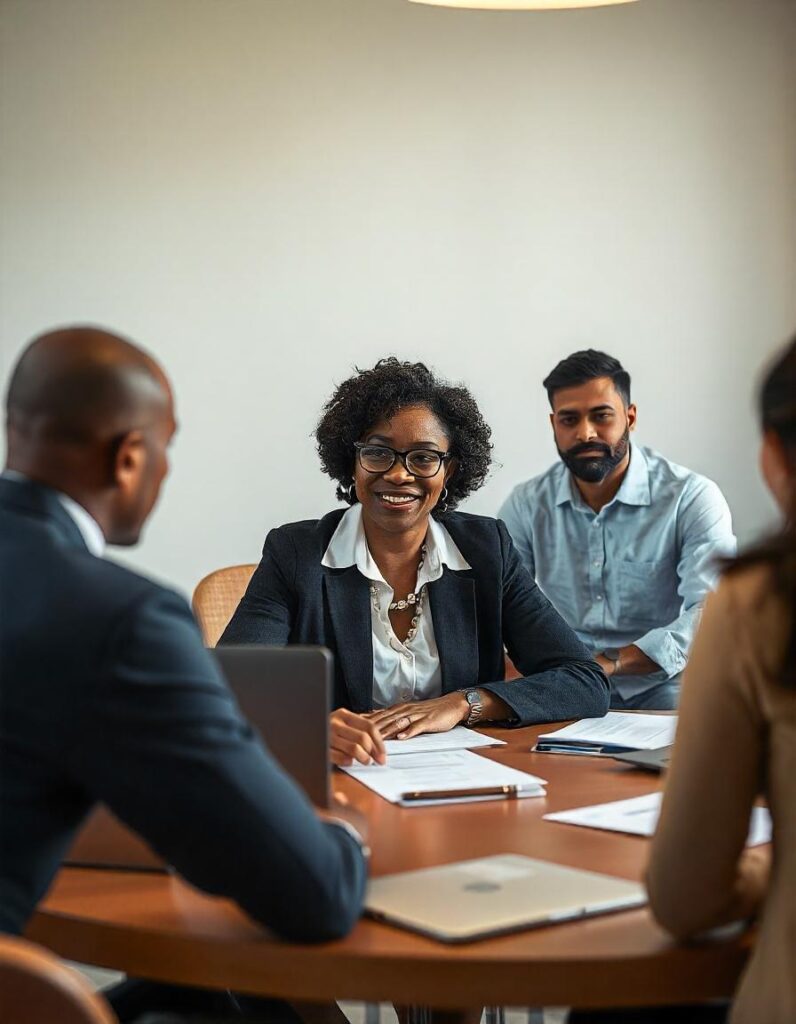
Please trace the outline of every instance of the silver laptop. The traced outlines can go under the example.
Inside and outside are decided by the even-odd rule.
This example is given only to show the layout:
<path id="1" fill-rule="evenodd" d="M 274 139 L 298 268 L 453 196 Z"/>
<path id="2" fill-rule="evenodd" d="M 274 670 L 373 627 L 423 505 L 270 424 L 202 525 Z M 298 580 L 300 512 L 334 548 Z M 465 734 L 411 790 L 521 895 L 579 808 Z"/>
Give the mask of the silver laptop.
<path id="1" fill-rule="evenodd" d="M 513 854 L 503 854 L 376 878 L 369 882 L 365 906 L 368 915 L 447 943 L 467 942 L 534 927 L 637 907 L 646 903 L 646 892 L 641 884 Z"/>
<path id="2" fill-rule="evenodd" d="M 270 752 L 305 791 L 312 802 L 321 808 L 330 805 L 330 771 L 328 745 L 328 720 L 332 694 L 333 659 L 326 648 L 293 646 L 283 648 L 247 646 L 219 648 L 212 650 L 244 715 L 261 735 Z M 166 871 L 166 865 L 139 837 L 123 825 L 104 805 L 94 808 L 78 834 L 63 863 L 72 866 L 107 867 L 131 870 Z"/>

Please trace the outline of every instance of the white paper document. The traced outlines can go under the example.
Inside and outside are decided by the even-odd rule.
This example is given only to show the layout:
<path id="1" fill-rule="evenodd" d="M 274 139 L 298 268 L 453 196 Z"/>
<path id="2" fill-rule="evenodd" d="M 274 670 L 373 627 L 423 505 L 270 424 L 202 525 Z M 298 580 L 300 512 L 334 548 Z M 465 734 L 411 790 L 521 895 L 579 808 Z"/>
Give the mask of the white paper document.
<path id="1" fill-rule="evenodd" d="M 545 820 L 643 836 L 652 836 L 657 826 L 661 806 L 662 792 L 655 792 L 643 796 L 544 815 Z M 758 845 L 770 842 L 772 830 L 770 813 L 767 808 L 755 807 L 752 812 L 747 845 Z"/>
<path id="2" fill-rule="evenodd" d="M 386 740 L 385 745 L 388 756 L 392 755 L 458 749 L 475 749 L 483 747 L 505 745 L 505 741 L 482 734 L 461 726 L 457 726 L 447 732 L 423 734 L 406 740 Z"/>
<path id="3" fill-rule="evenodd" d="M 520 798 L 544 795 L 545 780 L 480 756 L 471 750 L 453 750 L 403 754 L 390 756 L 386 765 L 354 765 L 343 768 L 345 772 L 390 802 L 412 807 L 444 803 L 475 802 L 512 796 Z M 502 792 L 502 787 L 508 787 L 509 793 Z"/>
<path id="4" fill-rule="evenodd" d="M 537 749 L 544 752 L 568 752 L 567 747 L 573 752 L 617 752 L 635 750 L 650 750 L 672 745 L 677 723 L 677 715 L 657 715 L 637 713 L 609 712 L 604 717 L 584 719 L 551 733 L 538 736 Z"/>

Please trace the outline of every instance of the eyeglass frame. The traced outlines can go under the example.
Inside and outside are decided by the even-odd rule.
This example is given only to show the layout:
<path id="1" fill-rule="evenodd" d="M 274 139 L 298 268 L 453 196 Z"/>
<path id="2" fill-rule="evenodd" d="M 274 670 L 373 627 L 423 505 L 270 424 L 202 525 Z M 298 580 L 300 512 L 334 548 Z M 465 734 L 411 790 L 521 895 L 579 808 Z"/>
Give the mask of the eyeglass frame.
<path id="1" fill-rule="evenodd" d="M 388 472 L 394 467 L 396 460 L 400 460 L 408 474 L 419 479 L 432 479 L 437 476 L 444 463 L 455 457 L 451 451 L 443 453 L 430 448 L 414 448 L 402 451 L 395 449 L 388 445 L 363 442 L 354 442 L 353 445 L 357 452 L 357 460 L 364 471 L 372 475 L 381 475 Z M 375 471 L 367 469 L 362 463 L 361 450 L 366 447 L 371 448 L 379 448 L 391 452 L 393 456 L 393 462 L 383 470 Z M 421 452 L 438 456 L 439 464 L 434 473 L 426 476 L 412 472 L 407 463 L 408 456 L 416 452 Z"/>

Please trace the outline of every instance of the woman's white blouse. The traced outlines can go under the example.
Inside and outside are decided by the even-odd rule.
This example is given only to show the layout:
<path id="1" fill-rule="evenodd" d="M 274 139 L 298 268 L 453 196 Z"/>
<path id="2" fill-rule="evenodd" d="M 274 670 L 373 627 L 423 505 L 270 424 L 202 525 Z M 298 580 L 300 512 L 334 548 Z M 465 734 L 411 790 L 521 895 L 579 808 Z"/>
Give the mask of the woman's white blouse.
<path id="1" fill-rule="evenodd" d="M 409 644 L 400 641 L 393 631 L 388 614 L 389 604 L 395 599 L 393 590 L 384 579 L 369 550 L 362 521 L 362 507 L 358 503 L 345 512 L 321 560 L 325 567 L 340 569 L 354 565 L 369 582 L 374 675 L 373 682 L 373 708 L 384 708 L 403 701 L 423 700 L 441 696 L 441 673 L 428 593 L 425 594 L 416 634 Z M 441 577 L 444 565 L 457 572 L 471 568 L 444 526 L 429 516 L 429 527 L 426 539 L 427 551 L 414 590 Z"/>

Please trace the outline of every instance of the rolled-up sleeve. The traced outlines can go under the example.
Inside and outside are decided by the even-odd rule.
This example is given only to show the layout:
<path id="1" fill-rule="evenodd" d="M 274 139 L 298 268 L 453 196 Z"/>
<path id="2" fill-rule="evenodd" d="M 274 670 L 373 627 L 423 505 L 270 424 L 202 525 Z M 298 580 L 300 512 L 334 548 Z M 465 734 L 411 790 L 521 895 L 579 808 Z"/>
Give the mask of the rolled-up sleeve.
<path id="1" fill-rule="evenodd" d="M 732 527 L 731 513 L 724 497 L 716 484 L 704 478 L 699 478 L 685 491 L 678 513 L 678 593 L 682 602 L 680 615 L 668 624 L 651 630 L 633 642 L 672 679 L 684 670 L 698 624 L 704 599 L 717 584 L 721 559 L 732 557 L 737 549 Z"/>

